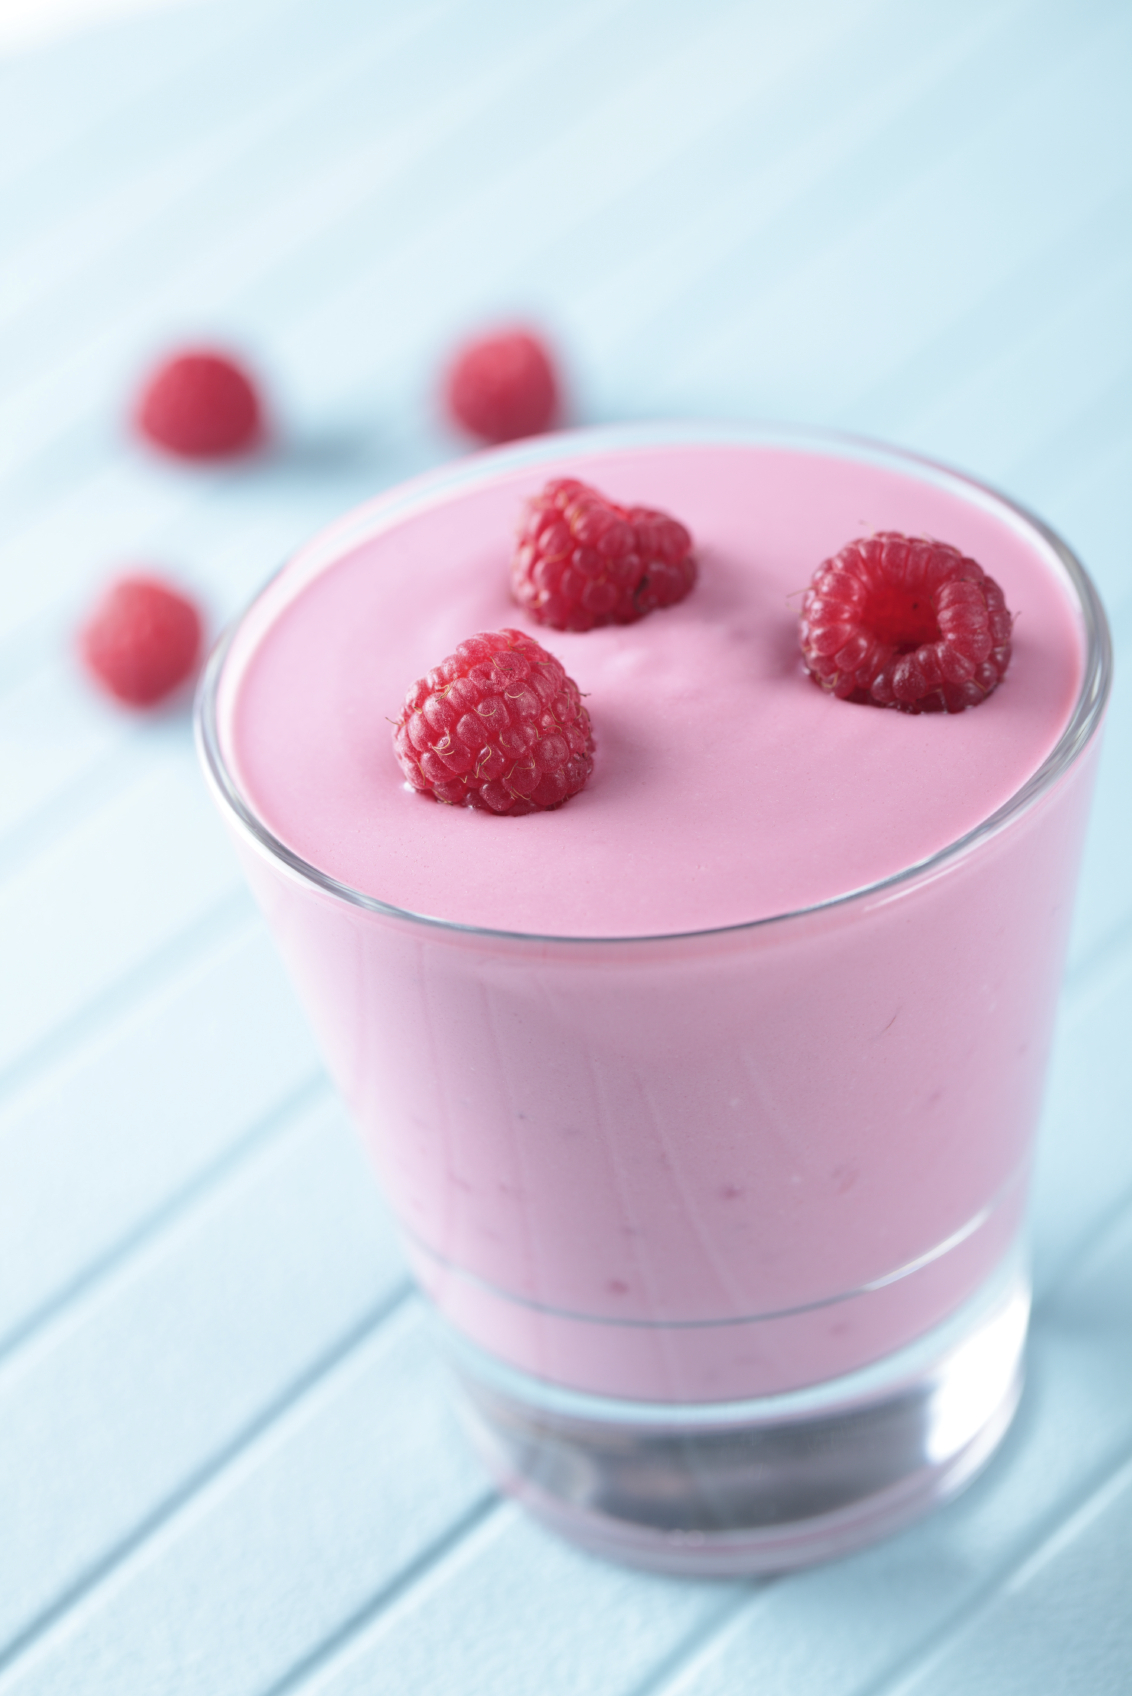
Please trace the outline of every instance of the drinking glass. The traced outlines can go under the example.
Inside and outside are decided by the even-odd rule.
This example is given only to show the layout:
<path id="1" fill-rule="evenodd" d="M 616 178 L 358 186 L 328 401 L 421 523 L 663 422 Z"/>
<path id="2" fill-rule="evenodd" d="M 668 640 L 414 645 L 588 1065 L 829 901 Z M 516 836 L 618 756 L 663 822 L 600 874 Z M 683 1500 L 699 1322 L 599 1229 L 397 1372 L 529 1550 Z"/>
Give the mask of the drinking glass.
<path id="1" fill-rule="evenodd" d="M 206 774 L 345 1102 L 374 1159 L 482 1455 L 495 1480 L 558 1531 L 599 1552 L 672 1573 L 727 1574 L 783 1569 L 835 1555 L 893 1530 L 959 1490 L 993 1453 L 1018 1403 L 1029 1302 L 1023 1228 L 1028 1176 L 1111 663 L 1104 611 L 1072 551 L 1036 518 L 959 474 L 877 445 L 795 430 L 639 426 L 527 443 L 446 468 L 353 514 L 299 554 L 216 646 L 198 694 L 198 737 Z M 776 447 L 894 469 L 996 513 L 1061 583 L 1074 609 L 1083 657 L 1081 690 L 1063 734 L 1040 768 L 989 817 L 918 865 L 819 905 L 716 931 L 629 938 L 544 936 L 479 929 L 400 910 L 309 865 L 275 836 L 239 788 L 227 735 L 243 662 L 284 600 L 338 559 L 424 507 L 580 447 L 614 452 L 655 441 Z"/>

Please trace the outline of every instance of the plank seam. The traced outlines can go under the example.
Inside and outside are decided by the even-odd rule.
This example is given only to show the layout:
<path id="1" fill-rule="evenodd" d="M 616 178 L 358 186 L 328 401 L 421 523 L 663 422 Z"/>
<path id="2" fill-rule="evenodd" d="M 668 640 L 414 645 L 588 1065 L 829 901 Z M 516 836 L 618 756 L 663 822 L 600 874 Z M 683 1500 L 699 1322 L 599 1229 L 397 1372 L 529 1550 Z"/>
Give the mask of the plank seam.
<path id="1" fill-rule="evenodd" d="M 256 1154 L 270 1145 L 314 1102 L 330 1091 L 326 1075 L 315 1071 L 283 1100 L 247 1128 L 218 1157 L 160 1203 L 4 1334 L 0 1333 L 0 1378 L 9 1370 L 26 1348 L 41 1341 L 46 1330 L 65 1315 L 70 1322 L 75 1304 L 96 1294 L 109 1278 L 126 1270 L 133 1260 L 174 1225 L 187 1220 L 202 1204 L 213 1200 Z"/>
<path id="2" fill-rule="evenodd" d="M 1104 1252 L 1109 1239 L 1119 1231 L 1132 1211 L 1132 1186 L 1126 1186 L 1108 1208 L 1100 1211 L 1084 1225 L 1061 1256 L 1061 1271 L 1056 1271 L 1051 1281 L 1038 1287 L 1035 1293 L 1032 1312 L 1035 1319 L 1056 1313 L 1059 1302 L 1078 1277 L 1087 1272 L 1091 1261 Z"/>
<path id="3" fill-rule="evenodd" d="M 625 1696 L 666 1696 L 697 1675 L 700 1668 L 719 1653 L 749 1614 L 778 1582 L 774 1577 L 759 1582 L 753 1592 L 749 1583 L 739 1587 L 737 1594 L 730 1593 L 707 1621 L 702 1621 L 637 1685 Z"/>
<path id="4" fill-rule="evenodd" d="M 0 837 L 0 886 L 23 865 L 51 847 L 71 830 L 79 827 L 129 790 L 133 784 L 148 775 L 147 770 L 138 771 L 130 756 L 137 753 L 138 745 L 123 725 L 122 735 L 109 749 L 105 749 L 66 783 L 28 812 Z M 153 757 L 153 770 L 162 764 L 160 753 Z"/>
<path id="5" fill-rule="evenodd" d="M 0 195 L 8 192 L 26 178 L 64 161 L 72 161 L 103 131 L 127 130 L 136 119 L 138 108 L 190 79 L 207 73 L 211 63 L 223 60 L 261 29 L 273 6 L 277 10 L 281 0 L 261 0 L 260 4 L 242 11 L 215 4 L 211 11 L 223 23 L 215 38 L 186 65 L 183 53 L 156 76 L 149 76 L 138 86 L 128 103 L 110 104 L 69 131 L 54 123 L 48 133 L 51 139 L 17 169 L 0 175 Z M 99 33 L 123 28 L 124 19 L 104 21 Z M 51 55 L 61 43 L 44 43 L 36 52 Z M 286 8 L 292 12 L 304 9 L 304 0 L 293 0 Z M 277 28 L 280 21 L 276 15 L 274 21 Z"/>
<path id="6" fill-rule="evenodd" d="M 322 1351 L 250 1420 L 196 1468 L 57 1596 L 0 1649 L 0 1690 L 10 1684 L 9 1674 L 58 1627 L 72 1610 L 106 1584 L 130 1557 L 137 1555 L 156 1534 L 171 1523 L 207 1488 L 257 1445 L 283 1417 L 320 1385 L 327 1376 L 365 1345 L 413 1297 L 413 1287 L 406 1282 L 378 1302 L 328 1348 Z"/>
<path id="7" fill-rule="evenodd" d="M 74 1012 L 32 1044 L 0 1074 L 0 1108 L 42 1072 L 66 1057 L 68 1050 L 89 1039 L 95 1033 L 118 1020 L 175 973 L 186 968 L 250 915 L 252 898 L 241 884 L 114 981 L 100 990 Z"/>
<path id="8" fill-rule="evenodd" d="M 475 1531 L 504 1510 L 507 1505 L 494 1491 L 488 1490 L 474 1500 L 473 1505 L 361 1607 L 351 1614 L 313 1650 L 307 1653 L 280 1679 L 264 1689 L 260 1696 L 291 1696 L 330 1665 L 384 1612 L 418 1586 L 434 1568 L 455 1552 Z"/>
<path id="9" fill-rule="evenodd" d="M 1088 1487 L 1085 1499 L 1069 1510 L 1047 1520 L 1037 1542 L 1020 1557 L 1001 1566 L 992 1582 L 929 1634 L 923 1642 L 879 1678 L 858 1689 L 854 1696 L 904 1696 L 946 1658 L 956 1640 L 966 1636 L 999 1600 L 1020 1588 L 1098 1515 L 1132 1482 L 1132 1450 L 1126 1451 L 1114 1465 L 1109 1465 Z"/>
<path id="10" fill-rule="evenodd" d="M 552 61 L 559 50 L 559 38 L 577 39 L 580 45 L 608 28 L 608 6 L 603 14 L 599 0 L 588 4 L 588 22 L 582 26 L 562 25 L 551 31 L 543 46 L 524 45 L 510 54 L 507 87 L 524 84 L 543 61 Z M 346 150 L 311 176 L 308 198 L 316 203 L 326 199 L 350 154 Z M 262 288 L 282 268 L 283 260 L 276 254 L 264 268 L 254 269 L 227 298 L 229 312 L 251 290 Z M 60 370 L 73 366 L 89 349 L 107 341 L 105 328 L 64 349 L 63 362 L 48 367 L 47 382 L 55 381 Z M 110 333 L 128 347 L 136 342 L 137 302 L 132 302 L 113 320 Z M 43 374 L 36 378 L 21 379 L 3 400 L 0 411 L 10 407 L 17 416 L 25 392 L 43 388 Z M 269 205 L 260 210 L 282 211 L 295 191 L 293 181 L 279 184 Z M 230 249 L 238 249 L 247 237 L 243 222 L 237 222 L 221 248 L 221 256 Z M 181 287 L 183 279 L 176 275 L 157 286 L 162 300 Z M 434 121 L 443 117 L 451 96 L 439 96 L 430 105 Z M 98 413 L 88 405 L 71 412 L 67 422 L 73 425 Z M 421 114 L 415 111 L 402 127 L 413 134 L 421 133 Z M 285 249 L 284 260 L 290 259 L 305 243 L 298 238 Z M 440 24 L 451 5 L 439 0 L 434 19 Z M 358 216 L 359 208 L 352 205 L 344 215 L 347 219 Z M 395 136 L 384 137 L 386 149 L 395 145 Z M 332 291 L 322 288 L 317 297 L 321 302 Z M 212 251 L 209 269 L 214 269 L 218 255 Z M 618 6 L 630 6 L 634 0 L 617 0 Z M 372 217 L 372 206 L 366 201 L 366 217 Z M 496 92 L 496 101 L 504 97 L 505 90 Z M 486 65 L 484 75 L 489 76 L 493 67 Z M 216 174 L 222 174 L 224 167 L 219 164 Z"/>

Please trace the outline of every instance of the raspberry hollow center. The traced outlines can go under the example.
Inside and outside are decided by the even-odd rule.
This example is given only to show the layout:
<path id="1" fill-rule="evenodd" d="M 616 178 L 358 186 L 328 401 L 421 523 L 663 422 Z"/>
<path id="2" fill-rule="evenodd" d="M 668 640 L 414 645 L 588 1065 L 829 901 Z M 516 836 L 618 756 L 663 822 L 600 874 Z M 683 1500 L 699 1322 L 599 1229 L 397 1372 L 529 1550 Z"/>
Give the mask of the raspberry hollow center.
<path id="1" fill-rule="evenodd" d="M 922 590 L 911 590 L 901 584 L 887 584 L 876 589 L 862 612 L 861 622 L 868 625 L 876 637 L 900 655 L 912 652 L 926 644 L 937 642 L 942 634 L 931 596 Z"/>
<path id="2" fill-rule="evenodd" d="M 1000 684 L 1010 662 L 1013 619 L 998 584 L 973 560 L 948 544 L 887 531 L 852 542 L 817 568 L 803 601 L 799 633 L 805 664 L 816 684 L 839 699 L 911 712 L 959 712 L 981 703 Z"/>

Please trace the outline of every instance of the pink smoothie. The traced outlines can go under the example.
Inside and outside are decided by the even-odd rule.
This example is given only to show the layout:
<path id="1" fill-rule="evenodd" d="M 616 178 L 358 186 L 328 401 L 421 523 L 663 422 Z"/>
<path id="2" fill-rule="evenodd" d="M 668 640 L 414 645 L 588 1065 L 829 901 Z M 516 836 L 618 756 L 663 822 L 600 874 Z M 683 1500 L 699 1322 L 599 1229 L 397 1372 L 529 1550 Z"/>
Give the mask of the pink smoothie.
<path id="1" fill-rule="evenodd" d="M 726 440 L 595 447 L 582 438 L 485 457 L 372 505 L 302 552 L 251 609 L 225 659 L 216 702 L 220 753 L 247 812 L 292 858 L 240 834 L 246 863 L 322 1039 L 331 1067 L 375 1155 L 421 1280 L 450 1321 L 501 1358 L 554 1382 L 612 1395 L 692 1401 L 770 1394 L 850 1371 L 918 1336 L 953 1310 L 994 1270 L 1018 1232 L 1092 764 L 1087 755 L 999 832 L 908 877 L 1011 802 L 1060 742 L 1082 691 L 1086 646 L 1077 596 L 1052 546 L 1003 502 L 899 459 Z M 974 556 L 1000 583 L 1017 618 L 1015 656 L 1004 685 L 977 710 L 921 719 L 829 699 L 804 676 L 797 649 L 797 607 L 814 567 L 854 536 L 883 528 L 940 537 Z M 586 694 L 598 751 L 589 787 L 557 812 L 510 819 L 441 806 L 408 791 L 393 757 L 389 730 L 406 688 L 469 634 L 510 624 L 533 629 Z M 693 531 L 702 573 L 689 600 L 633 626 L 570 635 L 532 627 L 509 599 L 507 566 L 521 503 L 551 475 L 581 476 L 620 502 L 664 507 Z"/>

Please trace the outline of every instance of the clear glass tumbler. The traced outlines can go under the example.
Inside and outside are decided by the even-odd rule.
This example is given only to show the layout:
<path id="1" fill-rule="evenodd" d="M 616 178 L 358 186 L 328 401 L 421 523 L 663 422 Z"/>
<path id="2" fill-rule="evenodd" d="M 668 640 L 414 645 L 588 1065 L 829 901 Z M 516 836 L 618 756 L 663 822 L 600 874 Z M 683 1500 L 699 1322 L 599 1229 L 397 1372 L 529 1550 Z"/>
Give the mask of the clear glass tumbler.
<path id="1" fill-rule="evenodd" d="M 995 510 L 1060 577 L 1079 615 L 1084 679 L 1070 722 L 1041 769 L 991 817 L 920 865 L 824 905 L 725 930 L 627 939 L 570 939 L 479 930 L 411 914 L 338 882 L 279 842 L 240 792 L 224 738 L 239 650 L 270 620 L 275 581 L 213 652 L 198 698 L 198 737 L 208 778 L 344 1098 L 378 1166 L 415 1273 L 452 1361 L 473 1435 L 494 1479 L 557 1530 L 596 1551 L 671 1573 L 725 1574 L 785 1569 L 835 1555 L 891 1531 L 962 1488 L 995 1449 L 1017 1405 L 1030 1300 L 1022 1236 L 1029 1167 L 1111 663 L 1104 611 L 1070 549 L 1028 513 L 955 473 L 873 445 L 791 431 L 686 428 L 696 443 L 754 441 L 893 467 Z M 514 447 L 438 473 L 328 531 L 284 571 L 308 578 L 405 513 L 562 450 L 563 439 Z M 587 449 L 682 437 L 641 427 L 585 435 Z M 632 1266 L 631 1280 L 606 1275 L 612 1262 Z"/>

